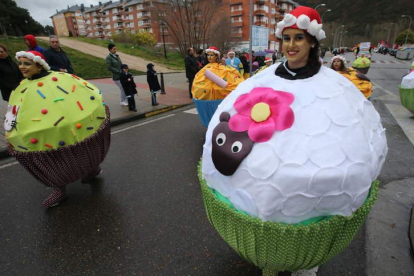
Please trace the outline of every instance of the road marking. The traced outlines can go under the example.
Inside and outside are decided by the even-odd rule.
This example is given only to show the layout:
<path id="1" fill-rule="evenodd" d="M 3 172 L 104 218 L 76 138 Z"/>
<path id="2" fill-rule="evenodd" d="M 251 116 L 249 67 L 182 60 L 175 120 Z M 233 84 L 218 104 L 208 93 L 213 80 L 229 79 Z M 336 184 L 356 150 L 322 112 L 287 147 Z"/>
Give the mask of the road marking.
<path id="1" fill-rule="evenodd" d="M 400 98 L 398 96 L 391 92 L 392 91 L 387 90 L 376 83 L 372 81 L 371 82 L 371 83 L 381 90 L 382 90 L 388 94 L 391 95 L 396 98 Z"/>
<path id="2" fill-rule="evenodd" d="M 171 114 L 160 118 L 155 119 L 145 122 L 132 126 L 126 128 L 111 132 L 111 135 L 119 133 L 125 131 L 141 126 L 155 122 L 161 120 L 174 116 L 175 116 L 175 114 Z M 10 167 L 14 165 L 18 164 L 20 163 L 16 161 L 14 162 L 13 162 L 3 165 L 0 166 L 0 170 Z"/>
<path id="3" fill-rule="evenodd" d="M 160 118 L 155 119 L 145 122 L 132 126 L 126 128 L 111 132 L 112 135 L 115 134 L 122 132 L 138 127 L 155 122 L 161 120 L 174 116 L 175 116 L 175 114 L 171 114 Z"/>
<path id="4" fill-rule="evenodd" d="M 20 163 L 18 161 L 14 161 L 16 162 L 13 162 L 0 166 L 0 170 L 1 170 L 8 167 L 18 164 Z"/>
<path id="5" fill-rule="evenodd" d="M 198 112 L 196 108 L 194 108 L 190 109 L 183 112 L 186 113 L 198 115 Z"/>
<path id="6" fill-rule="evenodd" d="M 412 119 L 413 115 L 413 114 L 406 109 L 406 108 L 399 104 L 385 104 L 385 105 L 388 109 L 397 122 L 411 142 L 413 145 L 414 143 L 414 120 Z"/>

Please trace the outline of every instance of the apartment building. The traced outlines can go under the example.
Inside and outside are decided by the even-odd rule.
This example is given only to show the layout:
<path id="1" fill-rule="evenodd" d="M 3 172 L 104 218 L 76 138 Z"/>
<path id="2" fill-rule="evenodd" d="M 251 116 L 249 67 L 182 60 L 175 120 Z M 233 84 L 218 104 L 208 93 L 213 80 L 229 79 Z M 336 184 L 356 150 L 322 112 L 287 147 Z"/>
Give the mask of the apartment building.
<path id="1" fill-rule="evenodd" d="M 275 35 L 275 29 L 278 22 L 283 19 L 285 14 L 289 13 L 300 4 L 289 0 L 253 0 L 253 37 L 257 37 L 260 36 L 262 42 L 257 44 L 253 44 L 253 50 L 257 50 L 274 49 L 279 50 L 279 42 Z M 249 48 L 250 28 L 250 0 L 229 0 L 232 32 L 231 37 L 233 41 L 238 42 L 235 50 L 244 50 Z"/>
<path id="2" fill-rule="evenodd" d="M 69 6 L 65 9 L 60 11 L 56 11 L 56 14 L 50 17 L 52 20 L 56 36 L 85 36 L 86 34 L 85 24 L 83 15 L 84 8 L 82 4 L 81 6 L 75 5 L 76 6 L 69 7 Z"/>

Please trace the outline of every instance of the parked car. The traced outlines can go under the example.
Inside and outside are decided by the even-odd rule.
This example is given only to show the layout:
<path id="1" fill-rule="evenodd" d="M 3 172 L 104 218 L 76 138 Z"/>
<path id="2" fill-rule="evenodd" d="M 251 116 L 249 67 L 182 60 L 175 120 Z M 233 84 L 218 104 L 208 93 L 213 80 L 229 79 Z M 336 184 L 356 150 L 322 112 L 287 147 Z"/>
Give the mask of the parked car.
<path id="1" fill-rule="evenodd" d="M 388 48 L 390 49 L 388 50 L 390 55 L 395 57 L 397 52 L 397 50 L 392 48 Z"/>
<path id="2" fill-rule="evenodd" d="M 378 51 L 378 53 L 380 53 L 384 55 L 386 55 L 388 52 L 388 48 L 381 46 Z"/>
<path id="3" fill-rule="evenodd" d="M 376 46 L 374 49 L 374 53 L 378 53 L 378 48 Z"/>
<path id="4" fill-rule="evenodd" d="M 339 50 L 340 49 L 336 48 L 332 50 L 332 54 L 334 55 L 338 55 L 339 54 Z"/>

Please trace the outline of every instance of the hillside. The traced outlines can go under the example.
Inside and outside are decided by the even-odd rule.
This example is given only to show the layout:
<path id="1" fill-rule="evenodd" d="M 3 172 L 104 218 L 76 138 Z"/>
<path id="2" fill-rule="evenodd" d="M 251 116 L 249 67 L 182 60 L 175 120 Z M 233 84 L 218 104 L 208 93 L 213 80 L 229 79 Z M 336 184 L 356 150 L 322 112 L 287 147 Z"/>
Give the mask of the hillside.
<path id="1" fill-rule="evenodd" d="M 414 18 L 414 0 L 396 0 L 392 1 L 386 0 L 377 0 L 373 1 L 361 0 L 296 0 L 299 4 L 311 7 L 315 7 L 321 3 L 325 3 L 326 7 L 319 7 L 318 11 L 321 15 L 328 9 L 333 10 L 324 14 L 324 22 L 328 27 L 328 32 L 333 32 L 337 26 L 344 24 L 349 34 L 348 40 L 353 40 L 350 38 L 354 36 L 354 40 L 368 39 L 374 42 L 385 40 L 389 36 L 389 40 L 392 42 L 395 35 L 408 28 L 409 22 L 409 18 L 401 18 L 402 13 L 410 15 Z M 410 28 L 414 29 L 414 21 Z M 390 29 L 389 34 L 386 28 Z M 393 25 L 390 23 L 395 23 L 398 25 Z"/>

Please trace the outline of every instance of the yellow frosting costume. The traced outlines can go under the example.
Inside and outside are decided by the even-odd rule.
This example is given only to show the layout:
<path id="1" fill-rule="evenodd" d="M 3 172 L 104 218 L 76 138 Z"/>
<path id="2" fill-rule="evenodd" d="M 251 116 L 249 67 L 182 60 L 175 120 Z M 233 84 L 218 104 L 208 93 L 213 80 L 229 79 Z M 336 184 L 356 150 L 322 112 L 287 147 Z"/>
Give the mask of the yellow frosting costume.
<path id="1" fill-rule="evenodd" d="M 237 87 L 244 80 L 238 71 L 233 68 L 230 68 L 219 63 L 209 63 L 203 68 L 199 71 L 195 77 L 192 88 L 192 92 L 194 99 L 199 100 L 216 100 L 223 99 Z M 205 74 L 207 70 L 211 71 L 213 73 L 228 84 L 224 87 L 222 87 L 208 78 L 207 78 Z"/>
<path id="2" fill-rule="evenodd" d="M 362 93 L 367 99 L 370 97 L 373 91 L 372 86 L 372 84 L 368 78 L 364 75 L 352 68 L 347 68 L 349 72 L 340 71 L 336 71 L 341 74 L 352 82 Z"/>

